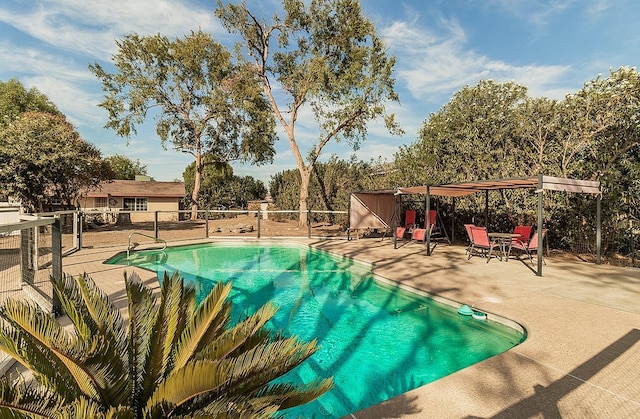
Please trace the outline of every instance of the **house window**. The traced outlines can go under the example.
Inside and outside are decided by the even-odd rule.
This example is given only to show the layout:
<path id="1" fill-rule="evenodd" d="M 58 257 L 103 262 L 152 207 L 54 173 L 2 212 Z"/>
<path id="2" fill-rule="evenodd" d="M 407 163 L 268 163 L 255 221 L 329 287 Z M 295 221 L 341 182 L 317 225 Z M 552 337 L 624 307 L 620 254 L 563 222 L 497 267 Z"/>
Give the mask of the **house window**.
<path id="1" fill-rule="evenodd" d="M 124 198 L 123 203 L 124 201 L 123 209 L 130 211 L 147 211 L 148 198 Z"/>
<path id="2" fill-rule="evenodd" d="M 107 197 L 95 197 L 94 200 L 94 205 L 96 208 L 100 208 L 107 207 Z"/>

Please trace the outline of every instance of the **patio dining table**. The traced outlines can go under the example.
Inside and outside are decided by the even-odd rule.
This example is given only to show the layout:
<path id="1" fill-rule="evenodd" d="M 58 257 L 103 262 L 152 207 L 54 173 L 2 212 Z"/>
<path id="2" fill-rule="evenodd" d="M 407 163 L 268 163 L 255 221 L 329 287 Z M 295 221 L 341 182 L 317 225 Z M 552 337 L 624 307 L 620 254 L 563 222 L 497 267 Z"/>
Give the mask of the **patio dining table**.
<path id="1" fill-rule="evenodd" d="M 492 233 L 488 233 L 488 237 L 496 241 L 500 247 L 502 256 L 501 260 L 508 261 L 508 257 L 507 248 L 508 246 L 510 248 L 512 240 L 515 238 L 518 238 L 522 236 L 521 234 L 513 233 L 506 233 L 494 232 Z"/>

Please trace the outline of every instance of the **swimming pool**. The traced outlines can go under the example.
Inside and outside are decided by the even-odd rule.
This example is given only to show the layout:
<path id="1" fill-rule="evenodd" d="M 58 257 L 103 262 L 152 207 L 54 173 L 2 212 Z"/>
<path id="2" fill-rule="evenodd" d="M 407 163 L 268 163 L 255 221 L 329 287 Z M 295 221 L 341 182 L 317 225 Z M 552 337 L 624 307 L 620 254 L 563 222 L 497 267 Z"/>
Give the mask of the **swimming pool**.
<path id="1" fill-rule="evenodd" d="M 286 411 L 288 418 L 340 417 L 384 401 L 512 348 L 526 339 L 523 332 L 493 321 L 480 321 L 457 313 L 456 308 L 380 281 L 372 275 L 370 266 L 304 246 L 257 244 L 250 245 L 211 243 L 168 248 L 164 252 L 152 251 L 134 253 L 128 260 L 125 253 L 111 259 L 108 263 L 140 266 L 157 272 L 160 279 L 164 273 L 178 271 L 186 280 L 194 283 L 199 299 L 204 298 L 218 281 L 234 281 L 230 297 L 234 303 L 232 316 L 237 319 L 253 312 L 270 300 L 280 307 L 270 326 L 307 341 L 316 337 L 321 348 L 303 364 L 286 376 L 285 380 L 305 383 L 334 375 L 335 388 L 312 403 Z"/>

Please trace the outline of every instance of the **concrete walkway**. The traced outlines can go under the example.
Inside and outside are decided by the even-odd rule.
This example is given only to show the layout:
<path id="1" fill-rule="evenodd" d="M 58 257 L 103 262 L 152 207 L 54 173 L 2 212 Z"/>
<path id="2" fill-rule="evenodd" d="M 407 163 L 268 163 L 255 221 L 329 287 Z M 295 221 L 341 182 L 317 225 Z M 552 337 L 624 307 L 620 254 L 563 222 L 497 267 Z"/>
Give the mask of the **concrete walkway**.
<path id="1" fill-rule="evenodd" d="M 548 258 L 541 277 L 534 275 L 530 264 L 512 259 L 508 263 L 475 257 L 467 261 L 463 247 L 439 244 L 431 257 L 427 257 L 423 246 L 411 243 L 394 250 L 391 240 L 362 239 L 350 241 L 339 240 L 329 241 L 295 240 L 335 253 L 374 264 L 374 273 L 387 279 L 462 303 L 472 305 L 481 310 L 517 321 L 526 328 L 528 336 L 525 342 L 511 350 L 363 411 L 352 414 L 351 418 L 530 418 L 625 418 L 640 417 L 640 270 L 596 265 L 576 260 L 559 260 Z M 154 274 L 140 269 L 103 264 L 103 260 L 124 249 L 116 248 L 85 249 L 63 259 L 63 270 L 70 274 L 87 273 L 124 309 L 123 271 L 136 271 L 146 283 L 157 284 Z"/>

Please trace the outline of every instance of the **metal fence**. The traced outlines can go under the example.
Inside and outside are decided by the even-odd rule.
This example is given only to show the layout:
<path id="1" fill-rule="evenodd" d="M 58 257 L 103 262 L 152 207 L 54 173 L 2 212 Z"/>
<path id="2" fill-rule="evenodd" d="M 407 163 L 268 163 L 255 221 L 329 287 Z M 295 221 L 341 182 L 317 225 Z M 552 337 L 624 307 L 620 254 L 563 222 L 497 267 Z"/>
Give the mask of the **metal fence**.
<path id="1" fill-rule="evenodd" d="M 174 242 L 208 238 L 237 237 L 270 238 L 295 237 L 325 239 L 347 239 L 347 230 L 344 222 L 336 224 L 324 220 L 347 220 L 347 211 L 307 211 L 307 224 L 301 226 L 297 223 L 300 211 L 286 210 L 200 210 L 196 219 L 190 219 L 190 211 L 93 211 L 69 211 L 37 214 L 41 217 L 53 217 L 60 219 L 63 253 L 68 253 L 82 248 L 95 247 L 120 247 L 125 248 L 142 245 L 160 239 L 167 242 Z"/>
<path id="2" fill-rule="evenodd" d="M 4 225 L 0 225 L 0 303 L 8 298 L 27 299 L 35 302 L 48 312 L 59 312 L 59 304 L 54 298 L 50 277 L 53 275 L 62 276 L 62 246 L 60 222 L 60 218 L 49 217 L 45 218 L 21 215 L 19 222 Z"/>
<path id="3" fill-rule="evenodd" d="M 134 211 L 67 211 L 40 215 L 60 219 L 63 254 L 85 247 L 119 247 L 123 250 L 154 242 L 156 238 L 168 242 L 174 242 L 200 239 L 229 237 L 276 238 L 290 237 L 324 239 L 350 239 L 347 221 L 348 211 L 307 211 L 308 224 L 298 225 L 299 211 L 293 210 L 200 210 L 196 219 L 190 219 L 191 211 L 156 211 L 152 212 Z M 603 225 L 602 244 L 603 263 L 640 268 L 640 226 L 627 223 Z M 545 245 L 549 252 L 569 253 L 588 261 L 596 261 L 596 230 L 594 225 L 577 224 L 579 220 L 567 227 L 551 226 Z M 465 241 L 464 231 L 450 231 L 458 243 Z M 443 209 L 443 222 L 446 229 L 451 229 L 451 218 Z M 462 220 L 456 219 L 457 228 L 462 228 Z"/>

